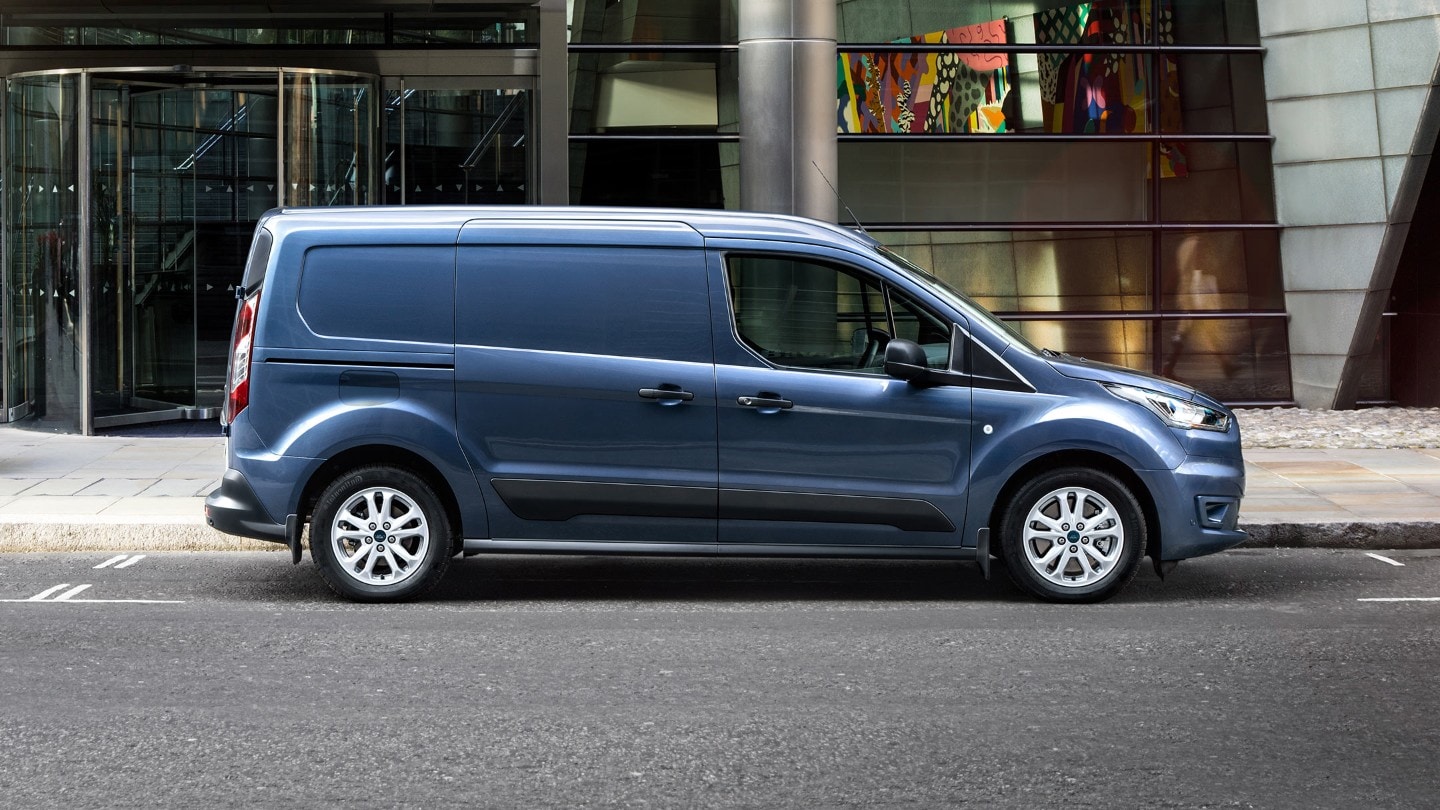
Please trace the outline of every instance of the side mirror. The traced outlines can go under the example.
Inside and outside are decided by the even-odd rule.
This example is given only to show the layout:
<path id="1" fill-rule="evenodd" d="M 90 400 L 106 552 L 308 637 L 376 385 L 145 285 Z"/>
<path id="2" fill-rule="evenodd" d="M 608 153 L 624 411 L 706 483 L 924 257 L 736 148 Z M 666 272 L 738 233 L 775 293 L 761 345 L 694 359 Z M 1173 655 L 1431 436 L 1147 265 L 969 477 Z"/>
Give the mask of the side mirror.
<path id="1" fill-rule="evenodd" d="M 912 383 L 923 382 L 929 375 L 927 356 L 921 346 L 911 341 L 897 338 L 890 341 L 886 347 L 884 358 L 884 372 L 889 376 Z"/>

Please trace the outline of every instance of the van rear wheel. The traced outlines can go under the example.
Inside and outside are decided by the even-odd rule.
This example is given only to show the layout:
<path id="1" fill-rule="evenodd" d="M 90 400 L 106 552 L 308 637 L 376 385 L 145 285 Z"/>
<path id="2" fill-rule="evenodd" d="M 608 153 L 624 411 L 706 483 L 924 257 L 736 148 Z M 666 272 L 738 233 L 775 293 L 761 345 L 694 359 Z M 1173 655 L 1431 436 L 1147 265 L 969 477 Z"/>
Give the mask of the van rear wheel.
<path id="1" fill-rule="evenodd" d="M 423 479 L 408 470 L 381 465 L 359 468 L 336 479 L 323 492 L 316 503 L 311 528 L 311 552 L 323 579 L 336 593 L 356 601 L 375 602 L 403 601 L 417 596 L 433 587 L 442 577 L 450 560 L 451 531 L 449 518 L 434 491 Z"/>
<path id="2" fill-rule="evenodd" d="M 1001 548 L 1011 579 L 1022 589 L 1048 602 L 1098 602 L 1115 594 L 1134 578 L 1147 544 L 1144 515 L 1133 493 L 1121 480 L 1098 470 L 1078 467 L 1058 469 L 1042 474 L 1020 488 L 1006 507 L 1000 524 Z"/>

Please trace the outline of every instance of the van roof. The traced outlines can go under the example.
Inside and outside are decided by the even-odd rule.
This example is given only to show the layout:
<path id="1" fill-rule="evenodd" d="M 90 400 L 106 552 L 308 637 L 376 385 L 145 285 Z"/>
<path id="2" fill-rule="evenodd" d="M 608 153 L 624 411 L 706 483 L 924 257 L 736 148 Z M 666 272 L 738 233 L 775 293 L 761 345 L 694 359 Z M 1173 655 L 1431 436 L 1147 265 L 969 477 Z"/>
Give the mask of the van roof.
<path id="1" fill-rule="evenodd" d="M 878 244 L 872 237 L 838 225 L 801 217 L 768 213 L 702 209 L 557 206 L 453 206 L 363 206 L 288 208 L 271 210 L 262 219 L 262 223 L 278 215 L 284 219 L 282 230 L 302 230 L 308 227 L 361 227 L 369 229 L 429 227 L 434 228 L 459 228 L 469 221 L 490 219 L 570 222 L 676 222 L 686 224 L 707 239 L 741 238 L 799 242 L 833 243 L 838 239 L 862 249 Z"/>

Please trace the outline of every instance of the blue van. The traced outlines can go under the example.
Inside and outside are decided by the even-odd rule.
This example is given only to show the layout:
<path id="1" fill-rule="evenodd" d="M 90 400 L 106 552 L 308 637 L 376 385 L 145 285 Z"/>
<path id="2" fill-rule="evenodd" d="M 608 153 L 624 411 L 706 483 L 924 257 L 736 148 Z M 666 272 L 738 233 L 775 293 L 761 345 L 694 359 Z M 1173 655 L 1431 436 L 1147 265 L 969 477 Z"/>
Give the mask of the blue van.
<path id="1" fill-rule="evenodd" d="M 208 523 L 226 533 L 287 543 L 298 563 L 307 523 L 312 557 L 326 583 L 351 600 L 390 601 L 416 597 L 441 579 L 452 556 L 499 552 L 888 557 L 976 560 L 987 574 L 994 554 L 1020 588 L 1044 600 L 1094 602 L 1120 591 L 1148 555 L 1162 575 L 1179 560 L 1223 550 L 1246 539 L 1236 526 L 1244 479 L 1238 425 L 1223 404 L 1169 380 L 1035 347 L 961 293 L 862 233 L 796 217 L 738 212 L 589 208 L 369 207 L 271 211 L 260 221 L 239 289 L 225 409 L 229 471 L 205 503 Z"/>

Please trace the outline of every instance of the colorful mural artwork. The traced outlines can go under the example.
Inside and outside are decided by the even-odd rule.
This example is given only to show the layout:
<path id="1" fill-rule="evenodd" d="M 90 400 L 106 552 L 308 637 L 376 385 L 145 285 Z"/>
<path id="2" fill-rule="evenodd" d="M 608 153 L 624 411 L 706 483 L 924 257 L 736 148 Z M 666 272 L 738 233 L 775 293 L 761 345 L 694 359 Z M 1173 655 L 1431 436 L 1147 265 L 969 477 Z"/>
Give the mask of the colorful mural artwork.
<path id="1" fill-rule="evenodd" d="M 1013 55 L 993 50 L 1012 41 L 1011 20 L 1003 19 L 894 40 L 898 44 L 982 45 L 992 52 L 841 52 L 837 67 L 837 132 L 844 134 L 904 134 L 1046 132 L 1058 134 L 1148 133 L 1182 131 L 1178 67 L 1175 56 L 1117 52 L 1106 48 L 1137 44 L 1174 45 L 1173 0 L 1096 0 L 1042 11 L 1032 15 L 1036 45 L 1096 46 L 1096 53 L 1042 52 L 1033 57 L 1038 69 L 1040 120 L 1021 120 Z M 1186 154 L 1179 145 L 1160 143 L 1161 177 L 1187 177 Z M 1151 103 L 1158 103 L 1158 122 L 1152 119 Z M 1152 72 L 1152 62 L 1159 58 L 1158 72 Z M 1160 87 L 1149 87 L 1156 74 Z"/>
<path id="2" fill-rule="evenodd" d="M 1044 130 L 1053 133 L 1130 133 L 1154 131 L 1150 116 L 1150 54 L 1103 52 L 1099 53 L 1050 53 L 1039 55 L 1040 87 Z M 1110 46 L 1151 43 L 1156 33 L 1160 44 L 1174 44 L 1172 0 L 1097 0 L 1093 2 L 1039 12 L 1035 16 L 1035 37 L 1037 44 Z M 1181 119 L 1177 62 L 1170 55 L 1160 57 L 1158 97 L 1161 132 L 1179 132 Z M 1184 151 L 1176 145 L 1162 145 L 1162 177 L 1185 177 L 1188 173 Z M 1159 31 L 1151 31 L 1158 17 Z"/>
<path id="3" fill-rule="evenodd" d="M 898 53 L 850 52 L 839 54 L 837 82 L 837 131 L 841 133 L 998 133 L 1010 131 L 1004 107 L 1011 88 L 1009 55 L 1002 53 Z M 895 40 L 899 43 L 934 44 L 1006 44 L 1008 39 L 1005 19 L 956 28 Z"/>

